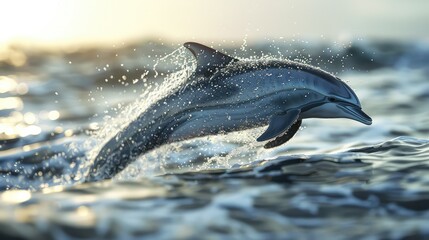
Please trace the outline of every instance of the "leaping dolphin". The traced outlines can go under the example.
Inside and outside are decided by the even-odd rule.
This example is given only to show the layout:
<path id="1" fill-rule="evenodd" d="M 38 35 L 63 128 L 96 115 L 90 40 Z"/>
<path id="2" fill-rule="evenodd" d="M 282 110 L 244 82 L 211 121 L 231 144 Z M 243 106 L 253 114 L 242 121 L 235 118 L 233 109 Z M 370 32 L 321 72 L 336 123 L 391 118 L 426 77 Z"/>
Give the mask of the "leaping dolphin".
<path id="1" fill-rule="evenodd" d="M 258 137 L 256 141 L 268 141 L 264 147 L 269 148 L 279 146 L 292 138 L 299 128 L 303 118 L 349 118 L 368 125 L 372 124 L 372 119 L 361 110 L 361 105 L 356 95 L 350 87 L 338 78 L 327 72 L 305 64 L 289 61 L 258 60 L 254 61 L 241 61 L 206 46 L 191 41 L 183 45 L 192 52 L 197 62 L 197 67 L 183 88 L 160 100 L 151 106 L 104 145 L 97 155 L 86 179 L 88 181 L 94 181 L 111 178 L 142 154 L 164 144 L 196 137 L 253 128 L 269 124 L 264 133 Z"/>

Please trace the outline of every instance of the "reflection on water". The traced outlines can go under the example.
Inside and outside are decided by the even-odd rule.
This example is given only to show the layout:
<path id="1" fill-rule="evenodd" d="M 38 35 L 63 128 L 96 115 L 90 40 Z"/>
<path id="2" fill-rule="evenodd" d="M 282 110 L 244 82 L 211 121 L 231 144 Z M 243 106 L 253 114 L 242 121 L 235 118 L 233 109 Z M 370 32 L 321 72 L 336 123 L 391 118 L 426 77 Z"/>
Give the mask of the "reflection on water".
<path id="1" fill-rule="evenodd" d="M 15 48 L 21 55 L 0 59 L 0 189 L 0 236 L 28 238 L 122 238 L 141 237 L 166 239 L 177 238 L 247 238 L 251 239 L 318 238 L 427 238 L 429 234 L 427 227 L 429 212 L 429 116 L 426 103 L 429 98 L 429 67 L 429 45 L 420 43 L 387 43 L 359 41 L 345 44 L 310 44 L 305 42 L 265 43 L 249 46 L 243 51 L 228 47 L 224 49 L 229 54 L 243 58 L 282 58 L 299 59 L 339 74 L 355 91 L 362 101 L 362 105 L 375 122 L 370 128 L 347 120 L 329 120 L 311 119 L 304 121 L 302 128 L 288 144 L 268 150 L 254 140 L 264 129 L 206 137 L 163 146 L 142 156 L 113 180 L 81 185 L 92 151 L 147 106 L 162 92 L 166 94 L 183 79 L 178 77 L 162 82 L 167 75 L 183 68 L 190 69 L 191 56 L 166 44 L 148 42 L 111 49 L 83 49 L 70 52 L 51 52 L 37 49 Z"/>

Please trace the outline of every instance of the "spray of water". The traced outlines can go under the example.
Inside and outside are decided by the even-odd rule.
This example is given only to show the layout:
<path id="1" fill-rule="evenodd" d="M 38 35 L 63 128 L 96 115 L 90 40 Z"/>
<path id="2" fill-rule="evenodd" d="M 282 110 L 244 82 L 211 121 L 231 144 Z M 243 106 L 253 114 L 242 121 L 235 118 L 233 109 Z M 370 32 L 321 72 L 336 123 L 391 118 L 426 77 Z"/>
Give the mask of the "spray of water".
<path id="1" fill-rule="evenodd" d="M 150 106 L 160 99 L 172 93 L 186 84 L 186 80 L 195 67 L 191 57 L 186 52 L 185 48 L 181 47 L 169 54 L 159 59 L 156 63 L 153 68 L 155 75 L 150 82 L 146 77 L 147 73 L 142 75 L 143 80 L 142 81 L 145 87 L 143 93 L 132 103 L 126 106 L 120 107 L 119 112 L 115 117 L 106 116 L 103 123 L 100 125 L 99 130 L 91 134 L 91 138 L 86 141 L 84 144 L 92 146 L 86 155 L 86 160 L 81 165 L 78 172 L 80 178 L 85 175 L 89 168 L 93 163 L 94 158 L 106 142 L 118 133 L 122 129 L 135 119 Z M 171 73 L 166 76 L 159 74 L 157 68 L 162 65 L 163 68 L 171 69 Z"/>

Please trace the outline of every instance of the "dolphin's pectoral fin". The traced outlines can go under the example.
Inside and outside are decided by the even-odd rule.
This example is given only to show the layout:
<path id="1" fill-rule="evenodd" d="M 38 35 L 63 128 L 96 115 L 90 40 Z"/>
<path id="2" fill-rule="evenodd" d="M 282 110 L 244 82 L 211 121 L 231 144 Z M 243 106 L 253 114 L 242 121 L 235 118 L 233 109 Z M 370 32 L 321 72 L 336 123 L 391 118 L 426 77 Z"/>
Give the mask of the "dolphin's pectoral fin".
<path id="1" fill-rule="evenodd" d="M 278 137 L 271 141 L 270 141 L 264 145 L 264 149 L 265 147 L 266 149 L 276 147 L 281 145 L 285 143 L 291 139 L 296 133 L 299 129 L 301 125 L 302 121 L 303 120 L 298 120 L 290 127 L 284 135 Z"/>
<path id="2" fill-rule="evenodd" d="M 257 137 L 257 141 L 264 141 L 269 140 L 282 135 L 297 121 L 301 110 L 295 109 L 292 110 L 288 111 L 285 114 L 273 116 L 266 131 L 258 138 Z"/>
<path id="3" fill-rule="evenodd" d="M 229 63 L 237 61 L 239 60 L 224 54 L 216 50 L 203 45 L 198 43 L 191 42 L 187 42 L 183 46 L 190 50 L 196 59 L 197 63 L 196 73 L 200 74 L 209 75 L 215 72 L 216 69 L 226 67 Z"/>

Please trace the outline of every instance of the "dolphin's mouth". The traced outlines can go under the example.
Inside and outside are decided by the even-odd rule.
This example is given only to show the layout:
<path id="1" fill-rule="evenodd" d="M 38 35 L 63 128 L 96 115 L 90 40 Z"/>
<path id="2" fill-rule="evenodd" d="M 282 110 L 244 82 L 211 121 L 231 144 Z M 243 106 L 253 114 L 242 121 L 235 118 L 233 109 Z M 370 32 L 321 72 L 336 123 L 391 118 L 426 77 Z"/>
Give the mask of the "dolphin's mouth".
<path id="1" fill-rule="evenodd" d="M 357 121 L 367 125 L 371 125 L 372 123 L 372 119 L 365 113 L 364 113 L 360 107 L 352 105 L 336 105 L 345 112 L 350 115 L 349 118 Z"/>

